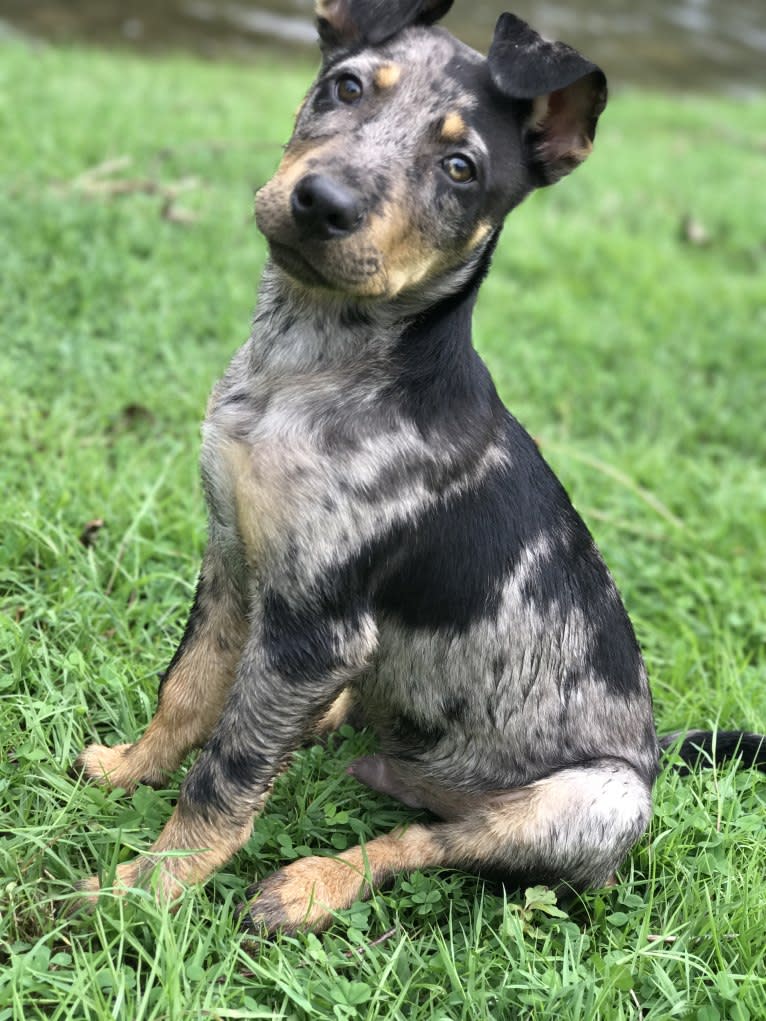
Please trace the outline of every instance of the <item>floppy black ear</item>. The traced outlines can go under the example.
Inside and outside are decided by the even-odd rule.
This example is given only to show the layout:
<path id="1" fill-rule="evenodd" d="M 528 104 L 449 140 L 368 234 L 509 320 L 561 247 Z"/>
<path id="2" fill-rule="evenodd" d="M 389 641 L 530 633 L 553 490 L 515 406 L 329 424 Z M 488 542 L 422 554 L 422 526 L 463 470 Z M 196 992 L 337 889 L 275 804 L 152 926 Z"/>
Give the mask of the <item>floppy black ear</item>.
<path id="1" fill-rule="evenodd" d="M 407 26 L 415 24 L 429 25 L 443 16 L 452 5 L 453 0 L 316 0 L 316 13 L 321 48 L 326 52 L 338 48 L 360 43 L 375 45 L 380 44 Z"/>
<path id="2" fill-rule="evenodd" d="M 533 101 L 526 128 L 532 166 L 538 177 L 538 185 L 552 184 L 580 164 L 591 152 L 598 118 L 606 105 L 607 95 L 606 77 L 601 69 L 564 43 L 546 41 L 526 23 L 514 15 L 506 13 L 500 16 L 488 57 L 489 71 L 495 87 L 509 99 Z"/>

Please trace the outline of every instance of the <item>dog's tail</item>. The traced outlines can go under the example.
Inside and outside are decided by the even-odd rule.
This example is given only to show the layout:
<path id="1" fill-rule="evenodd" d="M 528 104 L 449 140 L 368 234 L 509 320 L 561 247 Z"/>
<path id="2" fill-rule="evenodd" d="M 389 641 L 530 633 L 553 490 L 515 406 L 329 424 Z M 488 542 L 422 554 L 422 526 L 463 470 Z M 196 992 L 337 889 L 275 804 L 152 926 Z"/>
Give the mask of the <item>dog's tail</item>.
<path id="1" fill-rule="evenodd" d="M 659 743 L 662 750 L 671 750 L 679 759 L 670 763 L 670 767 L 682 774 L 688 774 L 696 767 L 711 767 L 737 757 L 743 766 L 757 769 L 766 772 L 766 735 L 740 731 L 713 731 L 691 730 L 686 732 L 678 731 L 659 737 Z"/>

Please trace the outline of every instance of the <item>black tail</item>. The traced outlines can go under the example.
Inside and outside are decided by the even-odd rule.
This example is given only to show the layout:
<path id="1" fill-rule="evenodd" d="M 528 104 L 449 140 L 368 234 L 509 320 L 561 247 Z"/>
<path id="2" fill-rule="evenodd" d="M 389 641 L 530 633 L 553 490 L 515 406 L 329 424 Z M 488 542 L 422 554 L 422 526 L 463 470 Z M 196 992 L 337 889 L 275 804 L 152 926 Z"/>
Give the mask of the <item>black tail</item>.
<path id="1" fill-rule="evenodd" d="M 688 774 L 696 767 L 709 767 L 734 758 L 739 758 L 743 766 L 757 769 L 766 772 L 766 735 L 737 731 L 704 731 L 692 730 L 687 732 L 677 731 L 659 738 L 660 747 L 664 750 L 672 750 L 682 761 L 670 763 L 672 767 L 682 774 Z"/>

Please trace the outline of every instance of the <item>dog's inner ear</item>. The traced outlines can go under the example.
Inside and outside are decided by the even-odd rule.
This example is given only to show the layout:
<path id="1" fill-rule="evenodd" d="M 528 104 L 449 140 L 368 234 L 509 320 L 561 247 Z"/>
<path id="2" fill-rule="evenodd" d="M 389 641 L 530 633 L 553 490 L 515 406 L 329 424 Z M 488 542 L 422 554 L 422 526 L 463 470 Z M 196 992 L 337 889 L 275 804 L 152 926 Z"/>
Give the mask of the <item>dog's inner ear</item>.
<path id="1" fill-rule="evenodd" d="M 538 185 L 552 184 L 578 166 L 591 153 L 598 117 L 606 106 L 607 94 L 606 77 L 600 69 L 566 44 L 547 42 L 524 22 L 512 14 L 503 14 L 499 19 L 488 57 L 490 76 L 496 88 L 507 98 L 520 101 L 531 100 L 531 109 L 525 125 L 525 135 L 531 167 Z"/>
<path id="2" fill-rule="evenodd" d="M 453 0 L 316 0 L 316 15 L 321 47 L 324 52 L 359 44 L 377 45 L 388 39 L 407 26 L 415 24 L 429 25 L 443 16 L 452 5 Z"/>

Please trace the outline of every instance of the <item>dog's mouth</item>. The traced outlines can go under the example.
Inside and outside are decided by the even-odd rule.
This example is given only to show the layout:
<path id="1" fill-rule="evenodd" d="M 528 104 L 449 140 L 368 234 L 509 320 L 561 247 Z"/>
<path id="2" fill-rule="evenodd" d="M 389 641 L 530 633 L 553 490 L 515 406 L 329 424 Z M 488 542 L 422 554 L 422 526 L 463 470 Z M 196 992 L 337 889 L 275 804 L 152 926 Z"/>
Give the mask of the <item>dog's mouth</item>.
<path id="1" fill-rule="evenodd" d="M 325 246 L 329 243 L 296 242 L 286 243 L 284 239 L 278 241 L 267 237 L 270 252 L 273 262 L 295 281 L 305 287 L 316 288 L 356 298 L 375 298 L 385 294 L 386 275 L 381 255 L 369 248 L 356 251 L 340 244 L 331 251 Z M 337 242 L 330 242 L 331 247 Z"/>
<path id="2" fill-rule="evenodd" d="M 334 289 L 332 284 L 300 253 L 293 248 L 280 242 L 269 240 L 269 249 L 273 261 L 290 276 L 302 284 L 314 287 L 320 287 L 328 289 Z"/>

